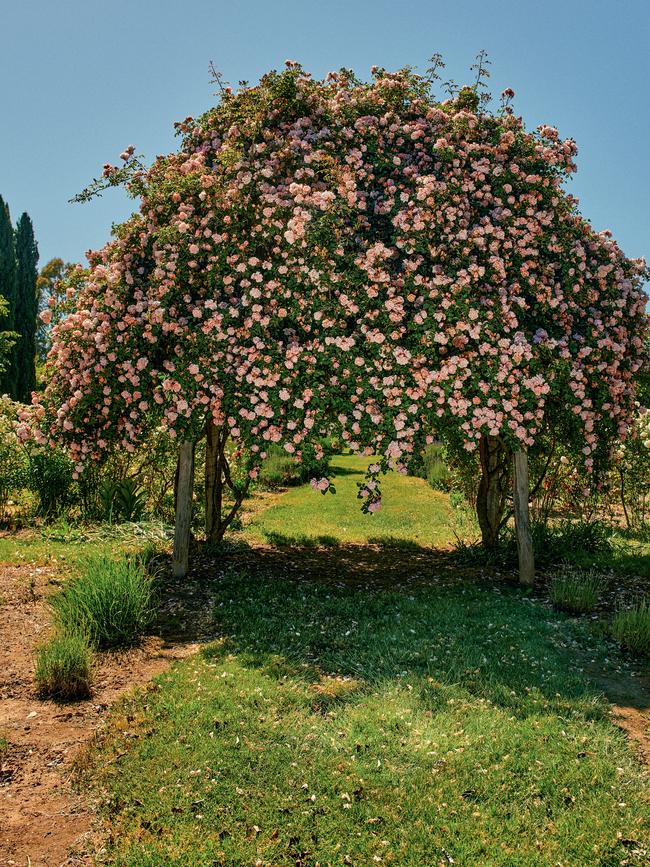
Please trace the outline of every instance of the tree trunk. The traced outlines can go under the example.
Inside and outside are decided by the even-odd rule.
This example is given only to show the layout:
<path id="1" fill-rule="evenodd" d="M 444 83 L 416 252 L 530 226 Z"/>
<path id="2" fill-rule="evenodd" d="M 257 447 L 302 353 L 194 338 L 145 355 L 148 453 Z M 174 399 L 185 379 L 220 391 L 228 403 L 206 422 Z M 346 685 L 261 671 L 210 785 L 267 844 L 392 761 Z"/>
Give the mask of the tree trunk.
<path id="1" fill-rule="evenodd" d="M 172 570 L 174 577 L 184 577 L 188 570 L 190 534 L 192 500 L 194 476 L 194 443 L 190 440 L 184 440 L 179 447 L 177 470 L 175 524 Z"/>
<path id="2" fill-rule="evenodd" d="M 507 504 L 510 471 L 508 451 L 498 437 L 482 435 L 479 445 L 479 451 L 482 475 L 478 486 L 476 507 L 478 520 L 482 536 L 482 542 L 485 548 L 490 549 L 496 548 Z"/>
<path id="3" fill-rule="evenodd" d="M 525 451 L 519 450 L 514 453 L 514 470 L 513 499 L 519 568 L 519 579 L 521 584 L 532 586 L 534 582 L 535 571 L 533 546 L 529 523 L 529 490 L 528 457 Z"/>
<path id="4" fill-rule="evenodd" d="M 228 429 L 216 427 L 210 419 L 206 424 L 205 506 L 205 541 L 217 544 L 222 541 L 225 533 L 237 514 L 247 494 L 250 483 L 250 477 L 241 485 L 236 485 L 232 478 L 228 458 L 225 451 L 228 438 Z M 227 487 L 235 501 L 227 513 L 223 514 L 224 496 Z"/>
<path id="5" fill-rule="evenodd" d="M 210 418 L 206 423 L 205 488 L 205 536 L 207 541 L 213 541 L 218 532 L 221 515 L 222 497 L 221 435 L 221 431 Z"/>

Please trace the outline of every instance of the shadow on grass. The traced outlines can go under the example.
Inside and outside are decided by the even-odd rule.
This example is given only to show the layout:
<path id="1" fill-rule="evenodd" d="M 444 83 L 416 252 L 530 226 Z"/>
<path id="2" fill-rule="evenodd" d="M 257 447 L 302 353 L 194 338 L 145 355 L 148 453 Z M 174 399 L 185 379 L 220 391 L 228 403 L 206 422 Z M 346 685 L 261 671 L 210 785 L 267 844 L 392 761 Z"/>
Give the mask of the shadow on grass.
<path id="1" fill-rule="evenodd" d="M 417 689 L 427 709 L 441 708 L 452 695 L 464 695 L 466 701 L 485 700 L 521 717 L 550 713 L 580 714 L 589 719 L 603 718 L 604 706 L 589 683 L 576 671 L 575 656 L 568 657 L 563 644 L 589 640 L 573 624 L 516 593 L 468 583 L 439 584 L 433 596 L 431 586 L 414 587 L 408 592 L 377 586 L 371 589 L 339 583 L 322 583 L 303 576 L 292 579 L 229 571 L 214 582 L 214 623 L 221 640 L 203 650 L 211 658 L 235 654 L 243 666 L 256 668 L 272 678 L 297 677 L 314 683 L 324 676 L 352 678 L 368 691 L 392 681 Z"/>
<path id="2" fill-rule="evenodd" d="M 313 537 L 302 534 L 288 535 L 273 531 L 264 531 L 264 536 L 267 542 L 280 549 L 291 548 L 296 547 L 301 548 L 312 549 L 322 547 L 340 547 L 341 544 L 339 539 L 332 535 L 321 535 Z"/>
<path id="3" fill-rule="evenodd" d="M 536 565 L 540 573 L 551 572 L 559 565 L 572 565 L 578 568 L 616 573 L 627 584 L 633 585 L 634 595 L 641 596 L 650 593 L 650 557 L 647 544 L 635 536 L 621 534 L 594 539 L 567 526 L 558 529 L 534 528 Z M 306 552 L 322 548 L 354 551 L 357 555 L 364 549 L 385 549 L 388 557 L 395 551 L 409 552 L 463 570 L 484 570 L 515 574 L 518 566 L 517 548 L 513 532 L 509 528 L 497 548 L 487 551 L 478 540 L 470 541 L 458 538 L 453 549 L 437 549 L 421 545 L 411 539 L 386 534 L 370 537 L 366 544 L 345 542 L 333 535 L 325 534 L 317 536 L 265 531 L 264 536 L 267 542 L 282 551 Z M 228 550 L 246 543 L 232 542 L 227 545 Z"/>
<path id="4" fill-rule="evenodd" d="M 358 476 L 362 479 L 364 477 L 365 465 L 363 469 L 359 468 L 349 467 L 337 463 L 335 456 L 330 463 L 330 477 L 334 482 L 337 477 L 348 476 Z M 369 459 L 368 464 L 373 462 Z"/>
<path id="5" fill-rule="evenodd" d="M 309 536 L 305 534 L 287 534 L 274 531 L 264 531 L 264 536 L 267 542 L 276 547 L 283 550 L 288 548 L 301 549 L 333 548 L 358 550 L 364 547 L 393 548 L 402 551 L 408 551 L 418 553 L 430 553 L 439 550 L 418 544 L 413 540 L 397 536 L 387 535 L 369 537 L 366 546 L 360 543 L 346 542 L 333 535 L 325 534 L 314 536 Z M 449 553 L 444 551 L 445 556 Z"/>
<path id="6" fill-rule="evenodd" d="M 182 582 L 166 582 L 157 630 L 163 637 L 178 640 L 220 640 L 203 651 L 212 656 L 236 654 L 241 663 L 275 677 L 294 676 L 297 671 L 310 683 L 324 676 L 356 679 L 367 689 L 386 681 L 409 682 L 426 695 L 427 707 L 443 700 L 449 687 L 461 688 L 469 701 L 484 700 L 523 716 L 545 713 L 575 714 L 576 708 L 587 718 L 602 718 L 605 706 L 597 697 L 600 692 L 578 671 L 581 654 L 596 657 L 612 651 L 591 635 L 586 625 L 552 611 L 515 584 L 492 575 L 488 582 L 480 570 L 458 566 L 457 553 L 379 541 L 375 547 L 355 545 L 328 547 L 255 548 L 241 543 L 223 547 L 220 558 L 196 556 L 192 575 Z"/>

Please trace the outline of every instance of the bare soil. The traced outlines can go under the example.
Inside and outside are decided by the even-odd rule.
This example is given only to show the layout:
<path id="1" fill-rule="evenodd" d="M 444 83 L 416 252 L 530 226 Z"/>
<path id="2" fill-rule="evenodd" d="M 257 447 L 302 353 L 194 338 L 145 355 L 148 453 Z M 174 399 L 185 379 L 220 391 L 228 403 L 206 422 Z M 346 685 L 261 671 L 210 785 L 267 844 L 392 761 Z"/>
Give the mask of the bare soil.
<path id="1" fill-rule="evenodd" d="M 0 735 L 9 745 L 0 752 L 0 865 L 51 867 L 89 863 L 88 851 L 94 816 L 94 806 L 86 796 L 76 795 L 70 783 L 75 759 L 105 722 L 110 706 L 128 691 L 145 683 L 170 665 L 173 660 L 187 656 L 197 649 L 197 645 L 167 643 L 158 638 L 147 638 L 142 645 L 125 652 L 97 655 L 93 695 L 89 700 L 67 704 L 38 699 L 33 686 L 34 654 L 36 646 L 48 635 L 50 621 L 46 599 L 58 579 L 54 569 L 24 565 L 0 565 Z"/>

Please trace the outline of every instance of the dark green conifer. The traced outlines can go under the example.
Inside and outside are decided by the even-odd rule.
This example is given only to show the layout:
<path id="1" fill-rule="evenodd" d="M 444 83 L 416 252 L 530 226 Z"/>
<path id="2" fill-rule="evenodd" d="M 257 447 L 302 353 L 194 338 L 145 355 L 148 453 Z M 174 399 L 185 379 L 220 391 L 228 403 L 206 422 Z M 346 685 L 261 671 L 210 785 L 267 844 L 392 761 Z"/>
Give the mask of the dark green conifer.
<path id="1" fill-rule="evenodd" d="M 38 304 L 37 281 L 38 248 L 34 236 L 32 221 L 27 213 L 23 213 L 18 222 L 15 235 L 15 244 L 17 268 L 17 284 L 15 314 L 15 329 L 20 336 L 14 352 L 16 384 L 14 398 L 22 402 L 27 403 L 31 402 L 31 394 L 36 386 L 36 370 L 35 365 Z"/>
<path id="2" fill-rule="evenodd" d="M 17 285 L 17 269 L 14 233 L 8 207 L 0 195 L 0 297 L 4 298 L 6 304 L 0 311 L 0 332 L 15 332 L 15 320 Z M 0 374 L 0 394 L 6 393 L 14 397 L 17 389 L 15 360 L 18 346 L 14 345 L 8 352 L 4 364 L 4 369 Z"/>

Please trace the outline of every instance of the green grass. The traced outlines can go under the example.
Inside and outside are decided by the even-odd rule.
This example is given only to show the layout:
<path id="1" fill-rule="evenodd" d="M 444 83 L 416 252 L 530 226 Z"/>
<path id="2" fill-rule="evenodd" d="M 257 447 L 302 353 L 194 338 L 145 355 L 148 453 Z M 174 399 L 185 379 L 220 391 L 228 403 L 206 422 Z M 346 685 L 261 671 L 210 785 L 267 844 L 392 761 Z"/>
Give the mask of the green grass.
<path id="1" fill-rule="evenodd" d="M 644 600 L 628 610 L 623 610 L 617 613 L 612 624 L 612 635 L 623 647 L 635 653 L 646 655 L 650 655 L 650 601 Z"/>
<path id="2" fill-rule="evenodd" d="M 549 589 L 551 600 L 557 609 L 577 614 L 587 613 L 593 611 L 606 584 L 603 576 L 593 572 L 584 572 L 574 567 L 567 567 L 552 577 Z"/>
<path id="3" fill-rule="evenodd" d="M 103 556 L 95 556 L 86 560 L 78 577 L 70 580 L 61 591 L 52 597 L 51 602 L 55 624 L 63 633 L 83 635 L 94 646 L 102 649 L 135 643 L 151 623 L 155 613 L 152 580 L 137 557 L 121 557 L 117 559 Z"/>
<path id="4" fill-rule="evenodd" d="M 0 534 L 0 564 L 30 564 L 37 563 L 53 567 L 62 571 L 75 571 L 90 556 L 110 556 L 120 552 L 137 553 L 152 545 L 163 545 L 170 536 L 168 529 L 159 522 L 146 522 L 117 525 L 74 526 L 62 521 L 39 529 L 25 530 L 15 534 Z"/>
<path id="5" fill-rule="evenodd" d="M 35 531 L 24 531 L 14 536 L 6 535 L 0 537 L 0 563 L 9 564 L 31 564 L 36 563 L 54 567 L 66 571 L 73 568 L 90 554 L 95 553 L 103 553 L 107 554 L 116 547 L 108 542 L 100 545 L 65 540 L 61 541 L 50 541 L 45 534 Z"/>
<path id="6" fill-rule="evenodd" d="M 302 486 L 286 492 L 277 504 L 258 515 L 246 531 L 246 536 L 252 541 L 286 542 L 300 544 L 322 542 L 326 544 L 366 543 L 375 541 L 408 543 L 423 546 L 450 546 L 454 541 L 454 514 L 447 495 L 431 489 L 425 480 L 405 477 L 393 472 L 382 479 L 383 500 L 381 511 L 372 515 L 363 515 L 357 495 L 357 482 L 363 481 L 365 471 L 371 459 L 348 455 L 334 455 L 331 462 L 331 472 L 335 476 L 336 494 L 323 494 L 313 491 L 310 486 Z"/>
<path id="7" fill-rule="evenodd" d="M 558 523 L 549 525 L 533 524 L 532 531 L 536 563 L 540 570 L 546 571 L 562 566 L 600 573 L 612 572 L 622 577 L 627 576 L 630 580 L 641 579 L 642 583 L 650 579 L 650 543 L 647 533 L 629 533 L 599 521 L 584 523 L 577 521 L 564 520 Z M 483 547 L 471 521 L 465 536 L 459 532 L 460 543 L 456 545 L 459 561 L 495 568 L 517 569 L 517 550 L 514 529 L 511 525 L 503 531 L 500 544 L 496 551 L 487 552 Z M 464 510 L 456 509 L 457 520 L 462 516 Z"/>
<path id="8" fill-rule="evenodd" d="M 581 651 L 593 653 L 588 632 L 579 624 L 515 593 L 486 586 L 432 586 L 409 592 L 354 590 L 342 585 L 231 575 L 214 582 L 216 625 L 224 637 L 159 679 L 157 688 L 129 702 L 116 717 L 92 769 L 93 784 L 103 792 L 111 833 L 105 861 L 118 865 L 309 864 L 465 864 L 470 865 L 641 864 L 648 848 L 650 797 L 622 733 L 609 723 L 606 704 L 578 671 Z"/>
<path id="9" fill-rule="evenodd" d="M 36 660 L 35 679 L 37 690 L 41 696 L 55 698 L 61 700 L 74 700 L 88 697 L 91 691 L 92 671 L 92 652 L 84 635 L 60 632 L 53 635 L 49 640 L 38 647 Z"/>
<path id="10" fill-rule="evenodd" d="M 567 555 L 567 559 L 579 567 L 586 569 L 593 568 L 599 571 L 611 570 L 622 575 L 630 575 L 650 579 L 650 542 L 646 536 L 642 538 L 630 533 L 614 530 L 610 538 L 611 546 L 610 550 L 593 553 L 577 548 L 572 549 Z"/>

